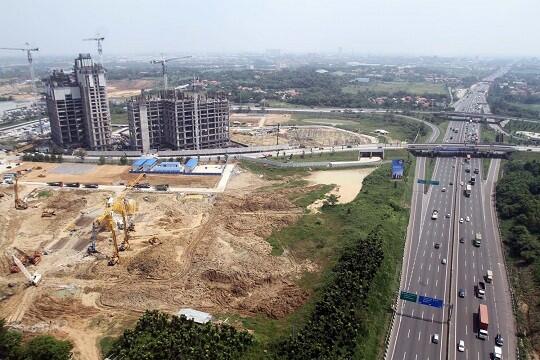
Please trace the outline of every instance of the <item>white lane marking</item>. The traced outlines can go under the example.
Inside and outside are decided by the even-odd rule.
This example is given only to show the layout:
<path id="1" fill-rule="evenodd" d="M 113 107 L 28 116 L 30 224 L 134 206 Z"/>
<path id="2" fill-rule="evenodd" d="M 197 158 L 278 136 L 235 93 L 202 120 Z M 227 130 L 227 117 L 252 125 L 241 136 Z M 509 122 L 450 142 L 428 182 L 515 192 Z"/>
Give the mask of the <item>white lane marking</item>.
<path id="1" fill-rule="evenodd" d="M 435 287 L 439 286 L 438 285 L 438 279 L 436 279 Z"/>
<path id="2" fill-rule="evenodd" d="M 431 321 L 433 324 L 434 320 L 434 313 L 432 313 Z"/>
<path id="3" fill-rule="evenodd" d="M 418 334 L 418 341 L 420 341 L 421 335 L 421 330 Z"/>
<path id="4" fill-rule="evenodd" d="M 407 338 L 410 338 L 410 328 L 408 329 Z"/>
<path id="5" fill-rule="evenodd" d="M 404 352 L 403 359 L 404 360 L 406 359 L 406 352 Z"/>
<path id="6" fill-rule="evenodd" d="M 466 323 L 465 328 L 465 334 L 468 335 L 468 326 Z"/>
<path id="7" fill-rule="evenodd" d="M 430 262 L 428 269 L 428 271 L 431 271 L 431 264 Z"/>
<path id="8" fill-rule="evenodd" d="M 437 272 L 440 272 L 440 265 L 438 265 L 437 268 Z"/>
<path id="9" fill-rule="evenodd" d="M 423 268 L 423 263 L 421 263 L 420 270 L 424 269 Z"/>

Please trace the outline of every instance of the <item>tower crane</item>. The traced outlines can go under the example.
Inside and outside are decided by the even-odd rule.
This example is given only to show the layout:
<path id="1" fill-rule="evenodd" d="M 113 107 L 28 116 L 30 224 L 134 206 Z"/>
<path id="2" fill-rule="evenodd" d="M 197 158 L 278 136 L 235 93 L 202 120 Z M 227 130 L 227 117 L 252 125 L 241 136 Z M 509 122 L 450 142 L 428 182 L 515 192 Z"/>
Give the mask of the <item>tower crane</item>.
<path id="1" fill-rule="evenodd" d="M 35 84 L 35 80 L 33 64 L 32 52 L 36 52 L 39 51 L 39 48 L 31 48 L 29 42 L 25 43 L 26 47 L 24 48 L 16 48 L 4 47 L 0 48 L 0 50 L 7 50 L 22 51 L 26 52 L 29 66 L 31 81 L 32 89 L 32 93 L 34 96 L 38 93 L 37 92 Z M 43 126 L 41 118 L 40 117 L 39 123 L 40 129 L 40 133 L 43 134 Z"/>
<path id="2" fill-rule="evenodd" d="M 164 58 L 162 54 L 161 59 L 155 59 L 150 61 L 151 64 L 161 64 L 162 68 L 162 72 L 164 88 L 166 91 L 168 87 L 168 85 L 167 70 L 166 65 L 168 62 L 175 61 L 188 58 L 191 58 L 192 56 L 177 57 L 171 58 Z"/>
<path id="3" fill-rule="evenodd" d="M 102 52 L 103 53 L 102 47 L 102 43 L 105 39 L 106 38 L 102 36 L 101 37 L 99 33 L 95 35 L 97 36 L 92 38 L 86 38 L 82 40 L 85 41 L 96 41 L 97 43 L 97 49 L 99 57 L 99 61 L 102 66 L 103 64 Z"/>

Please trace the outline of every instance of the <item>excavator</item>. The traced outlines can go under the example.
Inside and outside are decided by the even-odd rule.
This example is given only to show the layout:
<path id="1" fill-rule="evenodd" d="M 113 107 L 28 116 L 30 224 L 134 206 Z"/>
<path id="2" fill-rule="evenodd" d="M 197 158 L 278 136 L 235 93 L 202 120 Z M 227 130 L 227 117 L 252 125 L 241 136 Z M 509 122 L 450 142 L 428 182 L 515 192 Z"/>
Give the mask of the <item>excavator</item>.
<path id="1" fill-rule="evenodd" d="M 104 228 L 111 232 L 113 241 L 113 255 L 109 260 L 108 265 L 113 266 L 120 263 L 119 251 L 123 251 L 129 248 L 129 230 L 133 227 L 129 225 L 128 216 L 133 215 L 137 209 L 137 205 L 136 202 L 125 198 L 127 191 L 131 189 L 142 179 L 147 175 L 145 174 L 140 174 L 135 180 L 129 183 L 119 196 L 114 199 L 110 198 L 107 201 L 105 209 L 102 215 L 95 220 L 92 225 L 92 229 L 91 242 L 87 249 L 88 254 L 92 254 L 97 253 L 96 245 L 97 235 L 100 229 Z M 114 213 L 120 214 L 122 218 L 124 237 L 122 244 L 118 245 L 118 243 L 116 231 L 117 225 L 114 219 Z"/>
<path id="2" fill-rule="evenodd" d="M 18 181 L 20 176 L 21 177 L 22 176 L 20 172 L 18 172 L 16 176 L 15 174 L 14 191 L 15 205 L 15 209 L 19 210 L 23 210 L 28 208 L 28 204 L 27 203 L 24 199 L 20 199 L 19 196 Z"/>

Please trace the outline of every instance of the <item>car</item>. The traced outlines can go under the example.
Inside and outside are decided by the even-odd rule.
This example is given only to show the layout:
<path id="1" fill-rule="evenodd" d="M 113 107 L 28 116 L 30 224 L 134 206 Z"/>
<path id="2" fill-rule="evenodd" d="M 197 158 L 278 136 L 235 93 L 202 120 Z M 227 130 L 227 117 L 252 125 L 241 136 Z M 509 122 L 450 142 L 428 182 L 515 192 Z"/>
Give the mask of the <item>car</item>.
<path id="1" fill-rule="evenodd" d="M 444 186 L 441 190 L 442 192 L 446 192 L 446 188 Z"/>
<path id="2" fill-rule="evenodd" d="M 495 341 L 496 345 L 500 346 L 502 347 L 504 343 L 504 340 L 501 334 L 499 333 L 498 333 L 495 338 Z"/>
<path id="3" fill-rule="evenodd" d="M 438 210 L 433 210 L 431 218 L 432 220 L 436 220 L 438 217 Z"/>
<path id="4" fill-rule="evenodd" d="M 460 183 L 461 186 L 464 186 L 464 182 L 462 180 Z"/>
<path id="5" fill-rule="evenodd" d="M 464 243 L 465 241 L 463 237 L 460 237 L 459 241 L 460 243 Z"/>
<path id="6" fill-rule="evenodd" d="M 450 184 L 448 185 L 453 186 L 453 182 L 452 181 L 448 183 Z"/>
<path id="7" fill-rule="evenodd" d="M 479 170 L 480 169 L 476 168 L 475 167 L 474 174 L 479 174 Z"/>
<path id="8" fill-rule="evenodd" d="M 435 243 L 434 245 L 435 249 L 439 249 L 440 247 L 440 243 Z"/>
<path id="9" fill-rule="evenodd" d="M 463 340 L 459 340 L 458 347 L 458 351 L 460 352 L 464 352 L 465 350 L 465 344 Z"/>
<path id="10" fill-rule="evenodd" d="M 468 215 L 465 219 L 465 221 L 470 222 L 470 218 Z"/>
<path id="11" fill-rule="evenodd" d="M 444 258 L 441 260 L 441 264 L 446 265 L 447 261 L 447 260 L 448 259 Z"/>
<path id="12" fill-rule="evenodd" d="M 465 298 L 465 289 L 461 288 L 460 288 L 458 292 L 459 297 L 461 298 Z"/>
<path id="13" fill-rule="evenodd" d="M 464 219 L 462 218 L 460 218 L 459 222 L 461 225 L 464 221 Z"/>
<path id="14" fill-rule="evenodd" d="M 449 213 L 447 213 L 446 216 L 446 218 L 450 218 L 451 214 Z"/>
<path id="15" fill-rule="evenodd" d="M 466 173 L 470 173 L 470 168 L 466 168 L 465 171 Z"/>
<path id="16" fill-rule="evenodd" d="M 439 335 L 437 334 L 433 334 L 431 339 L 432 341 L 432 343 L 437 344 L 439 343 Z"/>

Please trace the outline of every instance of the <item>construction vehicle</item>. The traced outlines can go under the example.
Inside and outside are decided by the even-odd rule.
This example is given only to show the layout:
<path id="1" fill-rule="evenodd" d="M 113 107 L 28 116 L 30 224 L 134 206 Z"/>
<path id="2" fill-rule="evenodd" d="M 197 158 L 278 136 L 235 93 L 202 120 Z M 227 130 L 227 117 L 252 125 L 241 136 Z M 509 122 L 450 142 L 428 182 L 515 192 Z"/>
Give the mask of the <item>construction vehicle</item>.
<path id="1" fill-rule="evenodd" d="M 95 220 L 92 226 L 92 235 L 91 242 L 86 251 L 90 254 L 97 253 L 96 244 L 97 234 L 100 229 L 104 228 L 111 232 L 113 243 L 113 255 L 109 258 L 108 265 L 113 266 L 120 263 L 119 250 L 116 234 L 115 224 L 113 218 L 112 212 L 110 208 L 106 208 L 103 214 Z"/>
<path id="2" fill-rule="evenodd" d="M 55 210 L 53 209 L 43 209 L 41 216 L 42 217 L 52 217 L 56 215 Z"/>
<path id="3" fill-rule="evenodd" d="M 20 199 L 19 196 L 18 179 L 22 176 L 19 172 L 14 178 L 15 178 L 14 189 L 14 195 L 15 209 L 20 210 L 24 210 L 28 208 L 28 205 L 24 199 Z"/>
<path id="4" fill-rule="evenodd" d="M 42 276 L 38 273 L 36 271 L 33 275 L 29 273 L 29 272 L 20 260 L 14 255 L 12 256 L 14 261 L 14 262 L 19 269 L 25 276 L 28 280 L 31 285 L 37 286 L 41 280 Z"/>

